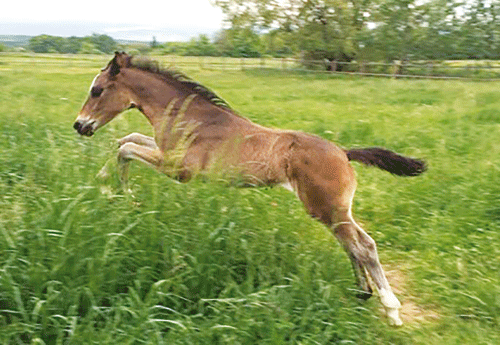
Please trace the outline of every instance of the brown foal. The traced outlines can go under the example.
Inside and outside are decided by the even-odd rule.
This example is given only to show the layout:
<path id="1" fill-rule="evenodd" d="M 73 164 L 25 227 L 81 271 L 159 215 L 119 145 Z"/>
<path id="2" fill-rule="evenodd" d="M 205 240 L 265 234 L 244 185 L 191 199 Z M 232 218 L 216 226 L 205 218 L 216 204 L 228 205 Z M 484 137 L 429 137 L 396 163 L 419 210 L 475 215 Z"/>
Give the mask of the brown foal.
<path id="1" fill-rule="evenodd" d="M 421 161 L 405 157 L 384 149 L 376 148 L 345 150 L 324 139 L 300 132 L 267 128 L 256 124 L 234 112 L 225 102 L 208 89 L 192 81 L 183 74 L 169 70 L 161 69 L 152 61 L 135 61 L 126 54 L 117 52 L 111 62 L 96 77 L 90 88 L 90 94 L 73 126 L 79 134 L 89 136 L 126 109 L 136 108 L 147 117 L 154 130 L 154 138 L 134 133 L 119 140 L 118 158 L 121 181 L 126 186 L 128 175 L 128 168 L 130 160 L 138 160 L 181 181 L 186 181 L 194 174 L 212 169 L 223 169 L 228 173 L 236 174 L 239 181 L 251 186 L 280 184 L 293 191 L 303 203 L 309 214 L 328 226 L 347 252 L 352 262 L 359 286 L 363 293 L 361 297 L 368 298 L 372 292 L 370 277 L 377 290 L 391 325 L 402 325 L 399 315 L 400 303 L 392 291 L 379 261 L 375 242 L 353 219 L 351 208 L 356 186 L 355 175 L 349 161 L 354 160 L 383 169 L 400 176 L 415 176 L 425 171 L 425 164 Z"/>

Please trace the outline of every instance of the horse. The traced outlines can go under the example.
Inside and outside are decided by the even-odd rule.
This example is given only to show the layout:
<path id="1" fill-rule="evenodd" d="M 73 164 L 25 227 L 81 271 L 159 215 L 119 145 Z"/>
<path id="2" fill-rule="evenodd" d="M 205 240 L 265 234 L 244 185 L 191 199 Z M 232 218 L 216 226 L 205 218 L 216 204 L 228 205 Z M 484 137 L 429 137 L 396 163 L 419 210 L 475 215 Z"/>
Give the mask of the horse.
<path id="1" fill-rule="evenodd" d="M 352 214 L 352 202 L 357 184 L 354 171 L 349 161 L 357 161 L 367 165 L 374 166 L 400 176 L 416 176 L 426 171 L 426 164 L 422 160 L 406 157 L 382 148 L 344 149 L 320 137 L 298 131 L 275 129 L 259 125 L 240 115 L 212 91 L 173 69 L 161 68 L 158 63 L 150 59 L 136 59 L 123 52 L 116 52 L 114 57 L 92 82 L 89 94 L 74 124 L 74 128 L 80 135 L 90 136 L 126 109 L 136 108 L 145 116 L 153 128 L 154 138 L 134 132 L 119 140 L 118 159 L 118 169 L 121 182 L 127 186 L 129 164 L 133 160 L 138 160 L 180 181 L 187 181 L 196 174 L 213 169 L 220 169 L 236 174 L 239 181 L 248 186 L 264 186 L 281 185 L 295 193 L 309 214 L 327 226 L 343 247 L 351 261 L 360 293 L 360 298 L 366 299 L 372 296 L 374 283 L 390 324 L 397 326 L 403 325 L 399 315 L 400 303 L 391 288 L 379 260 L 375 241 L 355 221 Z"/>

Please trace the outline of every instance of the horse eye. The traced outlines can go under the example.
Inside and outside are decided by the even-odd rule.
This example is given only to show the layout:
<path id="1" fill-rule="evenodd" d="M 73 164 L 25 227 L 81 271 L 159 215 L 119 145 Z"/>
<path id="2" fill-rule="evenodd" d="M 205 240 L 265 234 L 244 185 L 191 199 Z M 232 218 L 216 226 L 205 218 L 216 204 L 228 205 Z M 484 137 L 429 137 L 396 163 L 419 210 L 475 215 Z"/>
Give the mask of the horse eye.
<path id="1" fill-rule="evenodd" d="M 99 86 L 94 86 L 93 88 L 92 86 L 91 92 L 91 96 L 95 98 L 98 97 L 102 94 L 103 90 L 103 88 Z"/>

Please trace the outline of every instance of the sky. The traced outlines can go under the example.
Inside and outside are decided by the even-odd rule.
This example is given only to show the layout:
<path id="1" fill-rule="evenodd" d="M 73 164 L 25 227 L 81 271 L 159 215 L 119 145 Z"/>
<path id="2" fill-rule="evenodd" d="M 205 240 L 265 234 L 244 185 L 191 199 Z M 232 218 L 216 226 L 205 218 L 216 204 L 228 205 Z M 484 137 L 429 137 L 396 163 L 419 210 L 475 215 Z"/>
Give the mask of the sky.
<path id="1" fill-rule="evenodd" d="M 211 36 L 223 27 L 223 15 L 220 9 L 212 5 L 209 0 L 137 0 L 131 1 L 87 0 L 74 2 L 66 0 L 9 0 L 2 4 L 2 10 L 0 14 L 0 35 L 26 35 L 33 36 L 44 34 L 67 37 L 72 36 L 84 37 L 95 33 L 108 35 L 116 39 L 122 39 L 142 41 L 151 41 L 154 35 L 159 42 L 176 41 L 186 41 L 201 34 L 206 34 Z"/>

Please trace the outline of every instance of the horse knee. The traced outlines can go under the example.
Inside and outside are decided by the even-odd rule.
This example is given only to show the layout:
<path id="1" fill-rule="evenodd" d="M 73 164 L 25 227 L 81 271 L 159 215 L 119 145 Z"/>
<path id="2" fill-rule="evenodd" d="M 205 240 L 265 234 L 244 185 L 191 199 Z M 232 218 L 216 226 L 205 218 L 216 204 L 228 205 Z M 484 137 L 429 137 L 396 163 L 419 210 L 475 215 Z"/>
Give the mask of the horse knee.
<path id="1" fill-rule="evenodd" d="M 123 163 L 132 159 L 132 156 L 133 148 L 135 144 L 131 142 L 124 142 L 124 143 L 120 145 L 118 152 L 117 159 L 118 157 L 118 162 Z"/>
<path id="2" fill-rule="evenodd" d="M 136 138 L 139 134 L 134 132 L 122 138 L 117 140 L 117 142 L 119 146 L 120 147 L 126 143 L 130 142 L 134 142 Z"/>
<path id="3" fill-rule="evenodd" d="M 138 133 L 134 132 L 122 138 L 117 141 L 119 148 L 127 143 L 133 143 L 150 148 L 157 148 L 156 142 L 155 141 L 153 137 L 151 137 Z"/>

